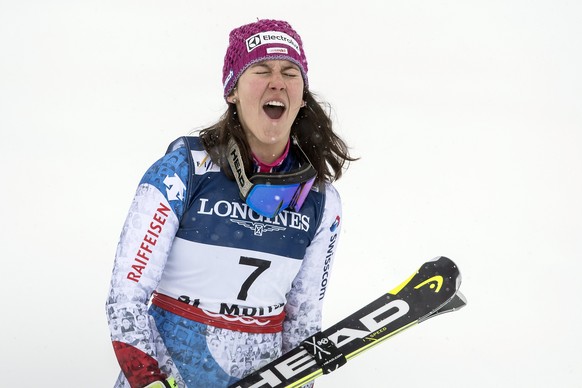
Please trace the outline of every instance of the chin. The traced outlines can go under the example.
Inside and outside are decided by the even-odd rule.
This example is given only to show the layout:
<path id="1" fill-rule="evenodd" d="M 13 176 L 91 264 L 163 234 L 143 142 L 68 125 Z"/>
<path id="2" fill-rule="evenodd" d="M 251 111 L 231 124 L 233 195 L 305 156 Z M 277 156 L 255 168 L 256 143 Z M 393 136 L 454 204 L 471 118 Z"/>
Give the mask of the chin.
<path id="1" fill-rule="evenodd" d="M 287 140 L 290 134 L 290 128 L 287 130 L 282 130 L 276 127 L 276 128 L 265 131 L 262 137 L 261 141 L 268 144 L 275 144 L 280 142 L 284 140 Z"/>

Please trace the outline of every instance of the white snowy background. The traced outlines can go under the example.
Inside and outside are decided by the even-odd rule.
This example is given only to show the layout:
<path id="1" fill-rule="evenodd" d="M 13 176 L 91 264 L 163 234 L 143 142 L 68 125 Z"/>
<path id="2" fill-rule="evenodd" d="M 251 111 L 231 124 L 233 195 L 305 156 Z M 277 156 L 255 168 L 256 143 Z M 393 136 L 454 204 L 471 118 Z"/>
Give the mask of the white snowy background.
<path id="1" fill-rule="evenodd" d="M 406 331 L 354 359 L 349 365 L 317 381 L 317 387 L 582 387 L 582 324 L 580 294 L 582 266 L 582 2 L 557 0 L 423 1 L 268 1 L 121 0 L 50 1 L 0 0 L 0 153 L 2 183 L 0 193 L 0 306 L 1 387 L 111 387 L 118 372 L 103 311 L 117 240 L 137 184 L 144 170 L 163 153 L 170 140 L 213 122 L 226 108 L 221 95 L 221 68 L 229 30 L 258 18 L 284 18 L 302 34 L 309 62 L 311 89 L 332 105 L 336 128 L 360 158 L 337 184 L 344 201 L 343 231 L 323 319 L 325 327 L 397 285 L 423 262 L 441 254 L 456 260 L 463 274 L 462 290 L 470 302 L 466 308 Z"/>

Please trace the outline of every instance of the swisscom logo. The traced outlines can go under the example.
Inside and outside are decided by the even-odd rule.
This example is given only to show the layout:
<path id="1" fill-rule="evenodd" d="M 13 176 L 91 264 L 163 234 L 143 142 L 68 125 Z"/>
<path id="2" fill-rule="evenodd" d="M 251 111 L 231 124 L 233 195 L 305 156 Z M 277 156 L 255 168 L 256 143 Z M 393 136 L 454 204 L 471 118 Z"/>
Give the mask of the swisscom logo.
<path id="1" fill-rule="evenodd" d="M 340 223 L 340 217 L 341 216 L 337 215 L 335 220 L 331 226 L 330 229 L 331 232 L 335 232 L 338 227 L 339 227 Z"/>

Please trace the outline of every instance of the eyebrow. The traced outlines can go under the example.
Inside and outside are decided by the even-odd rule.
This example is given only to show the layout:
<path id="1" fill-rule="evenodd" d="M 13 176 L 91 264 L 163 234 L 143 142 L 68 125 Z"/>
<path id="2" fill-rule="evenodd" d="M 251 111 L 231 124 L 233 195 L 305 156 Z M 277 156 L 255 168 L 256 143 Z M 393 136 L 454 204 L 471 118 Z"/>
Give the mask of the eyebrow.
<path id="1" fill-rule="evenodd" d="M 291 63 L 291 64 L 284 66 L 282 66 L 282 70 L 287 70 L 291 69 L 295 70 L 300 71 L 299 67 L 296 65 Z"/>
<path id="2" fill-rule="evenodd" d="M 291 62 L 288 63 L 290 64 L 283 65 L 281 66 L 281 70 L 283 71 L 291 69 L 294 70 L 300 71 L 299 66 Z M 271 69 L 273 67 L 264 62 L 259 62 L 250 66 L 250 68 L 261 67 L 263 67 Z"/>

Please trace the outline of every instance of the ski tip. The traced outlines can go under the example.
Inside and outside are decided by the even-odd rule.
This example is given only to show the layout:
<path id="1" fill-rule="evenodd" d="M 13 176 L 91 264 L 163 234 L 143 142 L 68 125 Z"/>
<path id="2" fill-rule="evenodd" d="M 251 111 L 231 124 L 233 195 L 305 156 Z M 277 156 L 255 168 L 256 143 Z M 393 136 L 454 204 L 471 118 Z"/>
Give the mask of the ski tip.
<path id="1" fill-rule="evenodd" d="M 437 265 L 445 266 L 446 267 L 455 268 L 457 272 L 456 278 L 456 282 L 455 286 L 456 290 L 459 290 L 462 281 L 462 277 L 459 268 L 453 260 L 446 256 L 436 256 L 436 257 L 426 263 L 426 264 L 430 263 L 434 263 L 435 267 Z"/>
<path id="2" fill-rule="evenodd" d="M 433 273 L 439 275 L 446 276 L 447 281 L 451 282 L 450 285 L 455 291 L 459 290 L 462 278 L 458 266 L 449 258 L 445 256 L 437 256 L 432 259 L 425 262 L 412 274 L 403 282 L 388 292 L 389 294 L 396 295 L 401 292 L 404 288 L 410 284 L 410 282 L 418 276 L 422 276 L 428 273 Z M 425 280 L 428 282 L 433 278 Z"/>
<path id="3" fill-rule="evenodd" d="M 438 262 L 442 263 L 446 263 L 447 266 L 451 266 L 456 267 L 456 265 L 453 260 L 446 256 L 445 256 L 439 255 L 441 256 L 437 256 L 427 262 L 427 263 Z"/>

